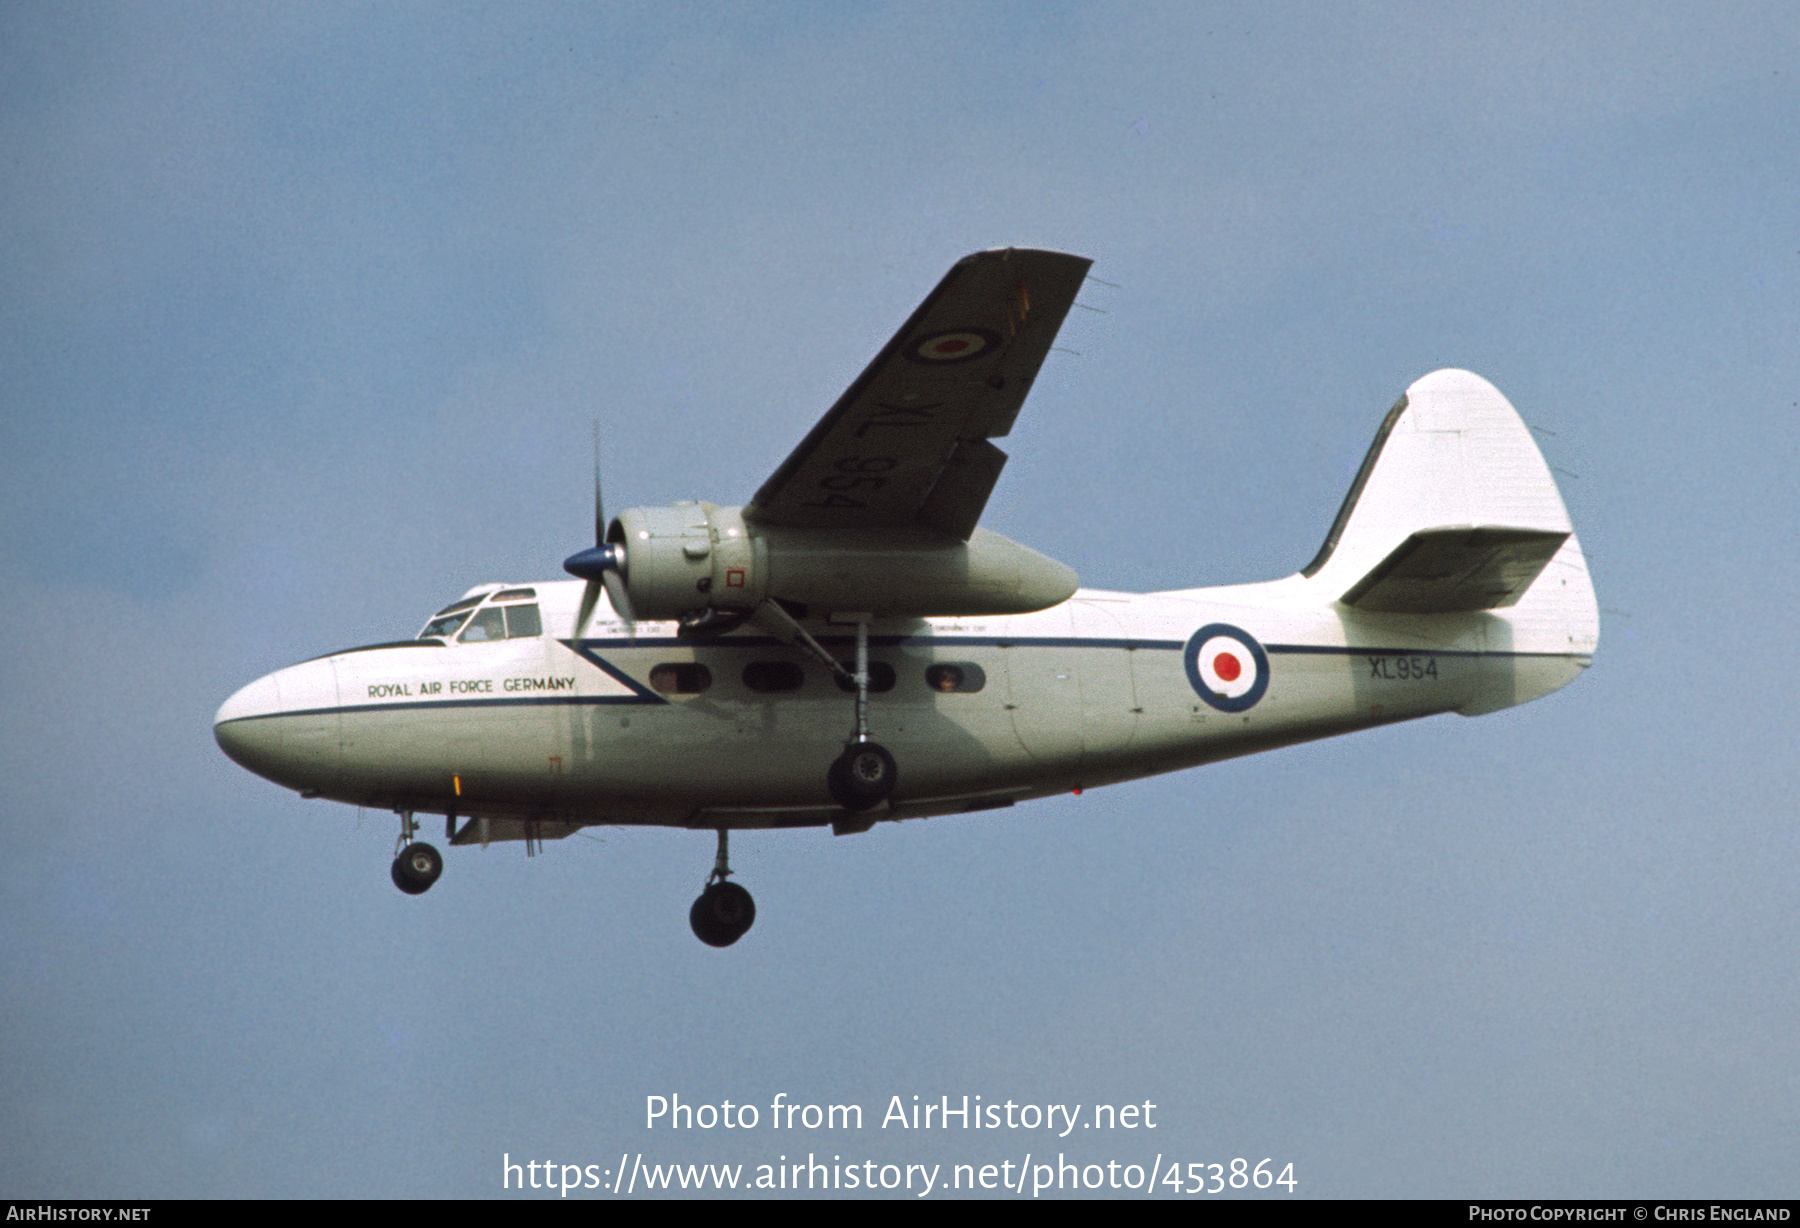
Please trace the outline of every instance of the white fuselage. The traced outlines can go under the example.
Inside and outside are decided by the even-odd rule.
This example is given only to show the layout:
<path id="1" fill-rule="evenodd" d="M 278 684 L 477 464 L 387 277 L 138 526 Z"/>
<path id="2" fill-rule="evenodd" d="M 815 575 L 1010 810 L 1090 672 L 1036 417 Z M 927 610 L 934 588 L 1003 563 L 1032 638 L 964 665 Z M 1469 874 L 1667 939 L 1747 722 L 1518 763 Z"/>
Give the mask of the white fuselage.
<path id="1" fill-rule="evenodd" d="M 854 700 L 817 659 L 750 626 L 700 643 L 676 637 L 674 623 L 638 623 L 634 637 L 603 605 L 578 642 L 570 634 L 582 587 L 578 582 L 533 584 L 543 632 L 481 642 L 430 642 L 347 651 L 279 670 L 238 691 L 219 711 L 215 733 L 227 753 L 250 770 L 307 795 L 382 808 L 564 824 L 654 824 L 711 828 L 823 825 L 846 818 L 827 792 L 825 771 L 851 734 Z M 1566 684 L 1587 664 L 1592 647 L 1498 609 L 1448 617 L 1361 613 L 1325 598 L 1304 576 L 1269 583 L 1140 595 L 1083 590 L 1059 606 L 1027 615 L 877 621 L 870 626 L 871 670 L 893 685 L 870 696 L 870 731 L 899 762 L 898 784 L 875 820 L 962 812 L 1155 774 L 1394 721 L 1451 711 L 1478 713 L 1526 701 Z M 853 657 L 853 627 L 813 621 L 806 626 L 834 655 Z"/>

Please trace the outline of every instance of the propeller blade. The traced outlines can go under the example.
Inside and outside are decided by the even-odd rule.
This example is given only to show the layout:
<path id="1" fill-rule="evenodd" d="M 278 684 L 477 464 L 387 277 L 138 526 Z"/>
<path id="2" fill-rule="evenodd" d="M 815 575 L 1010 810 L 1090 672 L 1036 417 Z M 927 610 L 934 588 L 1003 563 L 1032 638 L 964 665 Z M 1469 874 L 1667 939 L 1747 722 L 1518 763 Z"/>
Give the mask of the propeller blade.
<path id="1" fill-rule="evenodd" d="M 615 614 L 625 622 L 630 635 L 635 641 L 635 621 L 623 573 L 628 565 L 623 545 L 610 545 L 604 540 L 608 525 L 604 512 L 600 464 L 600 424 L 596 419 L 593 425 L 594 451 L 594 486 L 595 546 L 578 552 L 564 561 L 565 570 L 587 581 L 573 632 L 577 639 L 584 631 L 596 607 L 603 588 Z"/>
<path id="2" fill-rule="evenodd" d="M 579 640 L 596 607 L 602 583 L 595 580 L 589 580 L 584 589 L 581 603 L 572 632 L 572 638 Z"/>
<path id="3" fill-rule="evenodd" d="M 602 574 L 602 578 L 608 597 L 616 614 L 625 622 L 629 636 L 635 642 L 635 619 L 624 580 L 617 570 L 608 570 Z"/>
<path id="4" fill-rule="evenodd" d="M 594 464 L 593 468 L 594 480 L 594 505 L 595 527 L 594 540 L 596 546 L 604 546 L 607 523 L 604 512 L 601 482 L 601 465 L 600 461 L 601 437 L 599 420 L 595 419 L 592 424 L 593 432 Z"/>

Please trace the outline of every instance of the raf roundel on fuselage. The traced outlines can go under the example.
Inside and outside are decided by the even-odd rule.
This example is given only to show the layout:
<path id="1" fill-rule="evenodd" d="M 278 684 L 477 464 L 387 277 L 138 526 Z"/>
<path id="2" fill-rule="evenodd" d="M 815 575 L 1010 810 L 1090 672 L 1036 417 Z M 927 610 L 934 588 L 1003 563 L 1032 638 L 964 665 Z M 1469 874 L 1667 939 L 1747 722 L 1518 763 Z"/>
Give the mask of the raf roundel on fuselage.
<path id="1" fill-rule="evenodd" d="M 1270 681 L 1269 659 L 1262 646 L 1249 633 L 1228 624 L 1214 623 L 1202 627 L 1191 636 L 1184 650 L 1184 662 L 1190 683 L 1204 701 L 1220 711 L 1234 713 L 1248 711 L 1264 696 Z"/>

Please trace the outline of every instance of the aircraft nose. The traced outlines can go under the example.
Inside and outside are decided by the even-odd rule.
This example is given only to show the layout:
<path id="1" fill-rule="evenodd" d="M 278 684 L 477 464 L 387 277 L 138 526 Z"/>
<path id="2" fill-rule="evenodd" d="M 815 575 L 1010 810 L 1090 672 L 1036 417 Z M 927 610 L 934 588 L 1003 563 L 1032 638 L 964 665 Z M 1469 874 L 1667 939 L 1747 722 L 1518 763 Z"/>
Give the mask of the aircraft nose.
<path id="1" fill-rule="evenodd" d="M 270 769 L 278 764 L 282 737 L 279 691 L 273 675 L 267 675 L 242 688 L 229 697 L 215 715 L 214 731 L 216 741 L 227 756 L 242 766 L 267 777 Z"/>
<path id="2" fill-rule="evenodd" d="M 329 660 L 319 660 L 291 667 L 255 680 L 228 698 L 215 715 L 214 737 L 225 754 L 239 765 L 271 781 L 311 795 L 329 790 L 336 782 L 340 764 L 341 746 L 334 671 Z"/>

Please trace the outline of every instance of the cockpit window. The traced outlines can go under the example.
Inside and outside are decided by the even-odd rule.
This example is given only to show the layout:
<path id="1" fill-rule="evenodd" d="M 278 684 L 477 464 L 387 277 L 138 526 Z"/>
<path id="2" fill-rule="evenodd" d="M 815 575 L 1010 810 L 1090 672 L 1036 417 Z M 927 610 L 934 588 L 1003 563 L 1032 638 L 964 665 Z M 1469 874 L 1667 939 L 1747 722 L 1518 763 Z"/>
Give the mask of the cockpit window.
<path id="1" fill-rule="evenodd" d="M 447 638 L 454 634 L 468 616 L 466 608 L 461 611 L 437 616 L 421 631 L 418 638 Z"/>
<path id="2" fill-rule="evenodd" d="M 494 594 L 492 599 L 496 602 L 525 599 L 536 599 L 535 588 L 516 588 L 499 591 Z"/>
<path id="3" fill-rule="evenodd" d="M 539 607 L 536 603 L 499 606 L 489 605 L 470 615 L 471 608 L 480 605 L 482 597 L 475 597 L 456 603 L 434 617 L 420 633 L 418 639 L 455 637 L 462 643 L 488 642 L 512 638 L 531 638 L 541 636 L 543 630 Z M 533 590 L 508 590 L 513 594 L 529 593 Z"/>
<path id="4" fill-rule="evenodd" d="M 465 643 L 484 642 L 505 639 L 506 635 L 503 611 L 499 608 L 490 606 L 479 611 L 473 616 L 459 637 L 459 641 Z"/>
<path id="5" fill-rule="evenodd" d="M 542 626 L 538 606 L 535 604 L 504 606 L 508 638 L 535 637 L 542 634 Z"/>
<path id="6" fill-rule="evenodd" d="M 472 608 L 481 602 L 482 596 L 478 595 L 461 599 L 446 606 L 438 612 L 436 616 L 442 616 L 455 612 Z"/>

